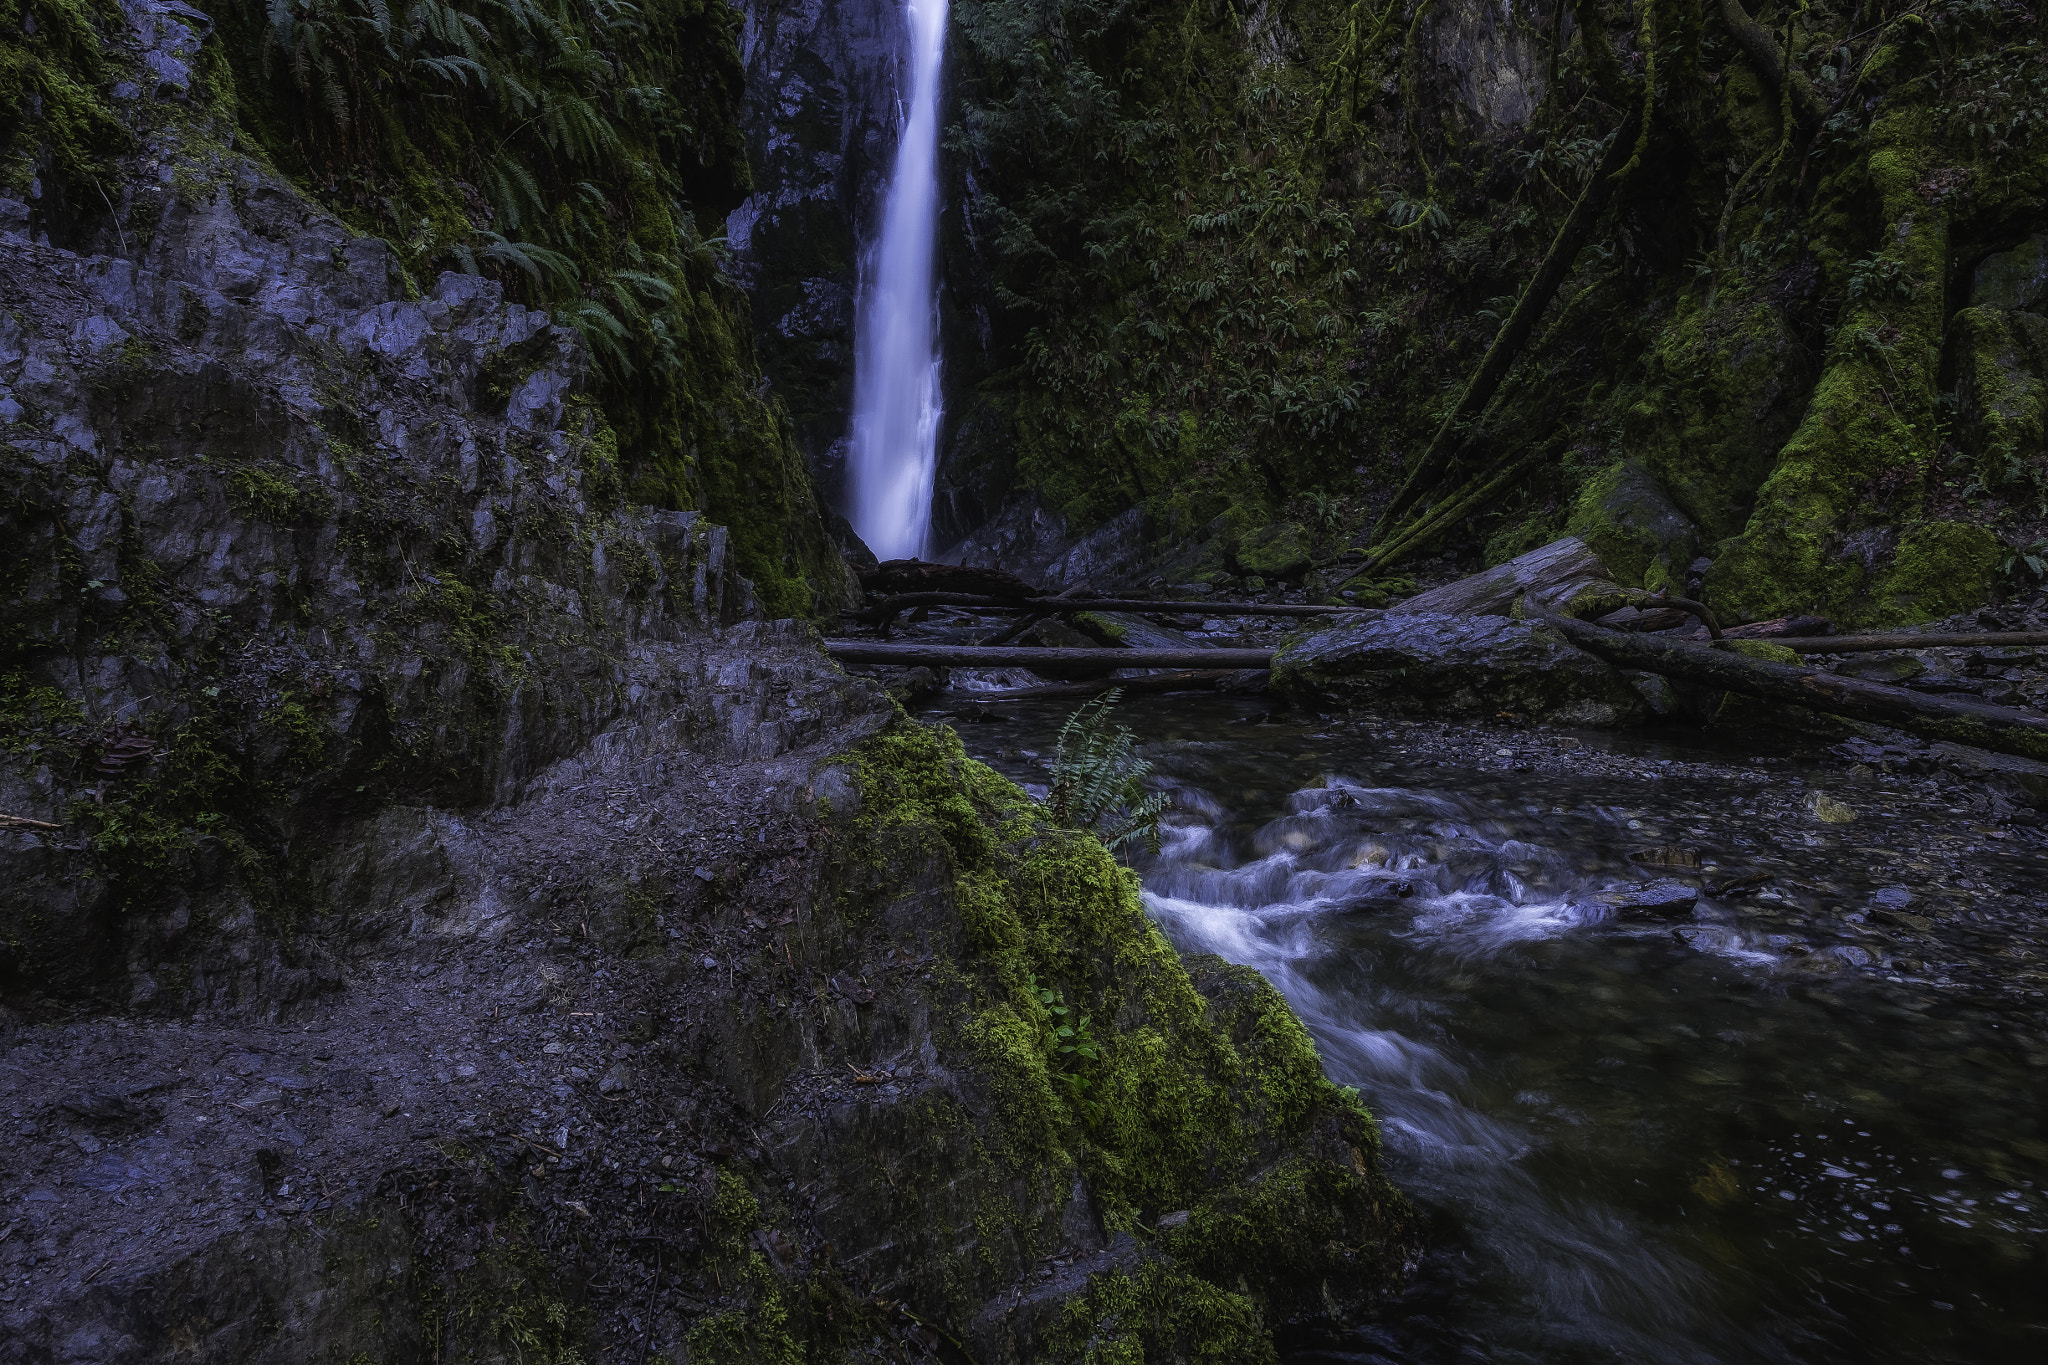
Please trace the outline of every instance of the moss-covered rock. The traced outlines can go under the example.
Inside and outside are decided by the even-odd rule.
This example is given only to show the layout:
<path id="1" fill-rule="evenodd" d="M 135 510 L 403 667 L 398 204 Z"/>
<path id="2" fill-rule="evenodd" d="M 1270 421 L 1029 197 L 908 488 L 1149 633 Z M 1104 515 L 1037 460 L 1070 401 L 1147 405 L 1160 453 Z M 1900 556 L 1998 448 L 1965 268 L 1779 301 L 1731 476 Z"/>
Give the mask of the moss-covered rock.
<path id="1" fill-rule="evenodd" d="M 1568 522 L 1568 533 L 1587 543 L 1622 584 L 1685 594 L 1688 568 L 1700 551 L 1696 525 L 1678 509 L 1655 478 L 1634 461 L 1623 461 L 1588 482 Z"/>
<path id="2" fill-rule="evenodd" d="M 1281 521 L 1262 528 L 1237 543 L 1234 552 L 1234 561 L 1239 572 L 1245 575 L 1281 580 L 1297 580 L 1310 568 L 1311 540 L 1307 530 L 1297 523 Z"/>
<path id="3" fill-rule="evenodd" d="M 826 941 L 913 942 L 931 961 L 921 979 L 900 980 L 861 1011 L 869 1055 L 917 1054 L 933 1085 L 871 1111 L 835 1143 L 900 1131 L 906 1146 L 873 1149 L 870 1169 L 848 1166 L 825 1229 L 846 1249 L 875 1244 L 886 1222 L 888 1246 L 861 1257 L 872 1273 L 904 1280 L 920 1313 L 975 1344 L 977 1359 L 1093 1359 L 1072 1324 L 1113 1311 L 1131 1271 L 1169 1278 L 1182 1301 L 1150 1329 L 1126 1322 L 1160 1360 L 1207 1359 L 1219 1345 L 1193 1299 L 1211 1303 L 1258 1347 L 1286 1320 L 1355 1314 L 1385 1289 L 1410 1235 L 1406 1206 L 1379 1174 L 1377 1130 L 1355 1096 L 1325 1079 L 1307 1034 L 1274 989 L 1253 972 L 1208 958 L 1184 965 L 1140 907 L 1136 879 L 1087 834 L 1055 827 L 1014 785 L 966 757 L 952 732 L 901 722 L 826 768 L 850 776 L 857 798 L 834 797 L 827 899 L 813 931 Z M 1045 1295 L 1029 1271 L 1053 1253 L 1101 1266 L 1079 1297 Z M 1093 1043 L 1073 1052 L 1056 1031 L 1064 1022 Z"/>
<path id="4" fill-rule="evenodd" d="M 1926 620 L 1974 608 L 1982 602 L 2005 552 L 1997 536 L 1984 526 L 1952 521 L 1930 521 L 1911 527 L 1900 540 L 1894 561 L 1873 586 L 1878 618 L 1894 620 Z"/>
<path id="5" fill-rule="evenodd" d="M 1612 469 L 1587 487 L 1574 514 L 1574 524 L 1601 500 L 1620 494 L 1647 518 L 1644 532 L 1629 533 L 1639 548 L 1622 551 L 1626 563 L 1643 560 L 1642 547 L 1656 543 L 1647 560 L 1654 562 L 1676 529 L 1668 511 L 1653 504 L 1663 499 L 1709 543 L 1731 536 L 1741 529 L 1784 444 L 1796 428 L 1813 385 L 1812 363 L 1781 308 L 1755 286 L 1731 280 L 1711 299 L 1693 291 L 1679 296 L 1673 316 L 1658 331 L 1640 383 L 1620 422 L 1629 463 L 1641 466 L 1664 490 L 1662 499 L 1641 488 L 1641 480 Z M 1682 573 L 1690 558 L 1675 563 Z"/>
<path id="6" fill-rule="evenodd" d="M 1956 435 L 1970 455 L 1977 480 L 1988 489 L 2032 495 L 2039 493 L 2040 459 L 2048 443 L 2048 317 L 1981 304 L 1960 310 L 1950 322 L 1947 346 L 1955 379 Z"/>

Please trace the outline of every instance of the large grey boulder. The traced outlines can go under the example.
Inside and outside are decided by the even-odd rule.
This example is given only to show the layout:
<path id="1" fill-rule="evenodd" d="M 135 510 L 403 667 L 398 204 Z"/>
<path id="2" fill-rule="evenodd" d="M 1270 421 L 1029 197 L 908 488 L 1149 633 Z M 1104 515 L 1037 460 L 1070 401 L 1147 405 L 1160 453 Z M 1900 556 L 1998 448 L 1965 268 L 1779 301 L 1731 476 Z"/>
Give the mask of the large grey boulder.
<path id="1" fill-rule="evenodd" d="M 1392 613 L 1292 638 L 1273 659 L 1271 687 L 1294 702 L 1309 706 L 1437 717 L 1513 715 L 1520 719 L 1594 727 L 1615 727 L 1642 720 L 1644 701 L 1620 671 L 1573 648 L 1554 630 L 1543 623 L 1492 616 Z"/>

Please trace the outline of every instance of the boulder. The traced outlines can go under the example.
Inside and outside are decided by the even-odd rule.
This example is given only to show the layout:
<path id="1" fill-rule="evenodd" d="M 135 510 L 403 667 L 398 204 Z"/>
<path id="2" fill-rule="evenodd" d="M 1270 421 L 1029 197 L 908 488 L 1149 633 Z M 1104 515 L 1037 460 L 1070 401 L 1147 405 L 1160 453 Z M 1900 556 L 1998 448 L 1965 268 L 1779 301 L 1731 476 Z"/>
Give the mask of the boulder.
<path id="1" fill-rule="evenodd" d="M 1596 552 L 1620 582 L 1685 594 L 1687 568 L 1700 553 L 1699 529 L 1674 503 L 1660 482 L 1638 463 L 1624 460 L 1589 481 L 1573 511 L 1569 529 Z"/>
<path id="2" fill-rule="evenodd" d="M 1235 565 L 1241 574 L 1269 579 L 1288 580 L 1299 579 L 1311 565 L 1310 539 L 1305 529 L 1296 522 L 1280 522 L 1244 539 L 1237 547 L 1234 555 Z"/>
<path id="3" fill-rule="evenodd" d="M 1295 637 L 1274 657 L 1272 688 L 1298 703 L 1324 709 L 1339 708 L 1436 717 L 1514 715 L 1523 720 L 1611 728 L 1643 719 L 1644 699 L 1620 671 L 1573 648 L 1548 624 L 1490 616 L 1431 614 L 1381 616 Z"/>

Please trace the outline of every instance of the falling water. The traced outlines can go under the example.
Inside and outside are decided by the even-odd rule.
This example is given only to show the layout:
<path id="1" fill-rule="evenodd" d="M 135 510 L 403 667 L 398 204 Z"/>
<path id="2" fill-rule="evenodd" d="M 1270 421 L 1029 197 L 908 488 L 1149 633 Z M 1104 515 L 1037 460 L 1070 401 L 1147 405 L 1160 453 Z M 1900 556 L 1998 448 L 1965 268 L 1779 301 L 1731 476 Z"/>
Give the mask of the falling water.
<path id="1" fill-rule="evenodd" d="M 948 0 L 907 0 L 906 17 L 910 41 L 909 86 L 900 141 L 886 194 L 880 232 L 865 262 L 857 328 L 851 462 L 851 522 L 862 539 L 882 559 L 920 556 L 927 538 L 940 416 L 934 247 L 938 200 L 937 175 L 938 91 Z"/>

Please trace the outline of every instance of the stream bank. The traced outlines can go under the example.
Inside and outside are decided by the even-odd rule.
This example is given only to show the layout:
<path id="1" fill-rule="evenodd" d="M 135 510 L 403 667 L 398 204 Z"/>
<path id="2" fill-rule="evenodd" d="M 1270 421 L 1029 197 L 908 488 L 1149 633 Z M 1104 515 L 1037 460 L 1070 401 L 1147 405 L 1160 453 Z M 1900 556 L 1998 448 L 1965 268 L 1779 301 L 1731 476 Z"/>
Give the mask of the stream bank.
<path id="1" fill-rule="evenodd" d="M 2038 880 L 2048 841 L 2038 823 L 1930 754 L 1889 774 L 1821 742 L 1770 734 L 1611 733 L 1288 715 L 1256 699 L 1177 697 L 1124 708 L 1173 803 L 1164 853 L 1142 864 L 1149 909 L 1178 944 L 1258 966 L 1310 1025 L 1334 1078 L 1358 1086 L 1385 1122 L 1391 1171 L 1434 1217 L 1432 1248 L 1412 1291 L 1363 1333 L 1300 1340 L 1291 1359 L 1328 1362 L 1626 1359 L 1719 1362 L 2026 1359 L 2048 1329 L 2036 1290 L 2048 1261 L 2043 1075 L 2048 1072 L 2048 957 Z M 957 707 L 970 748 L 1021 781 L 1041 781 L 1063 703 Z M 1601 894 L 1677 885 L 1685 896 Z"/>

